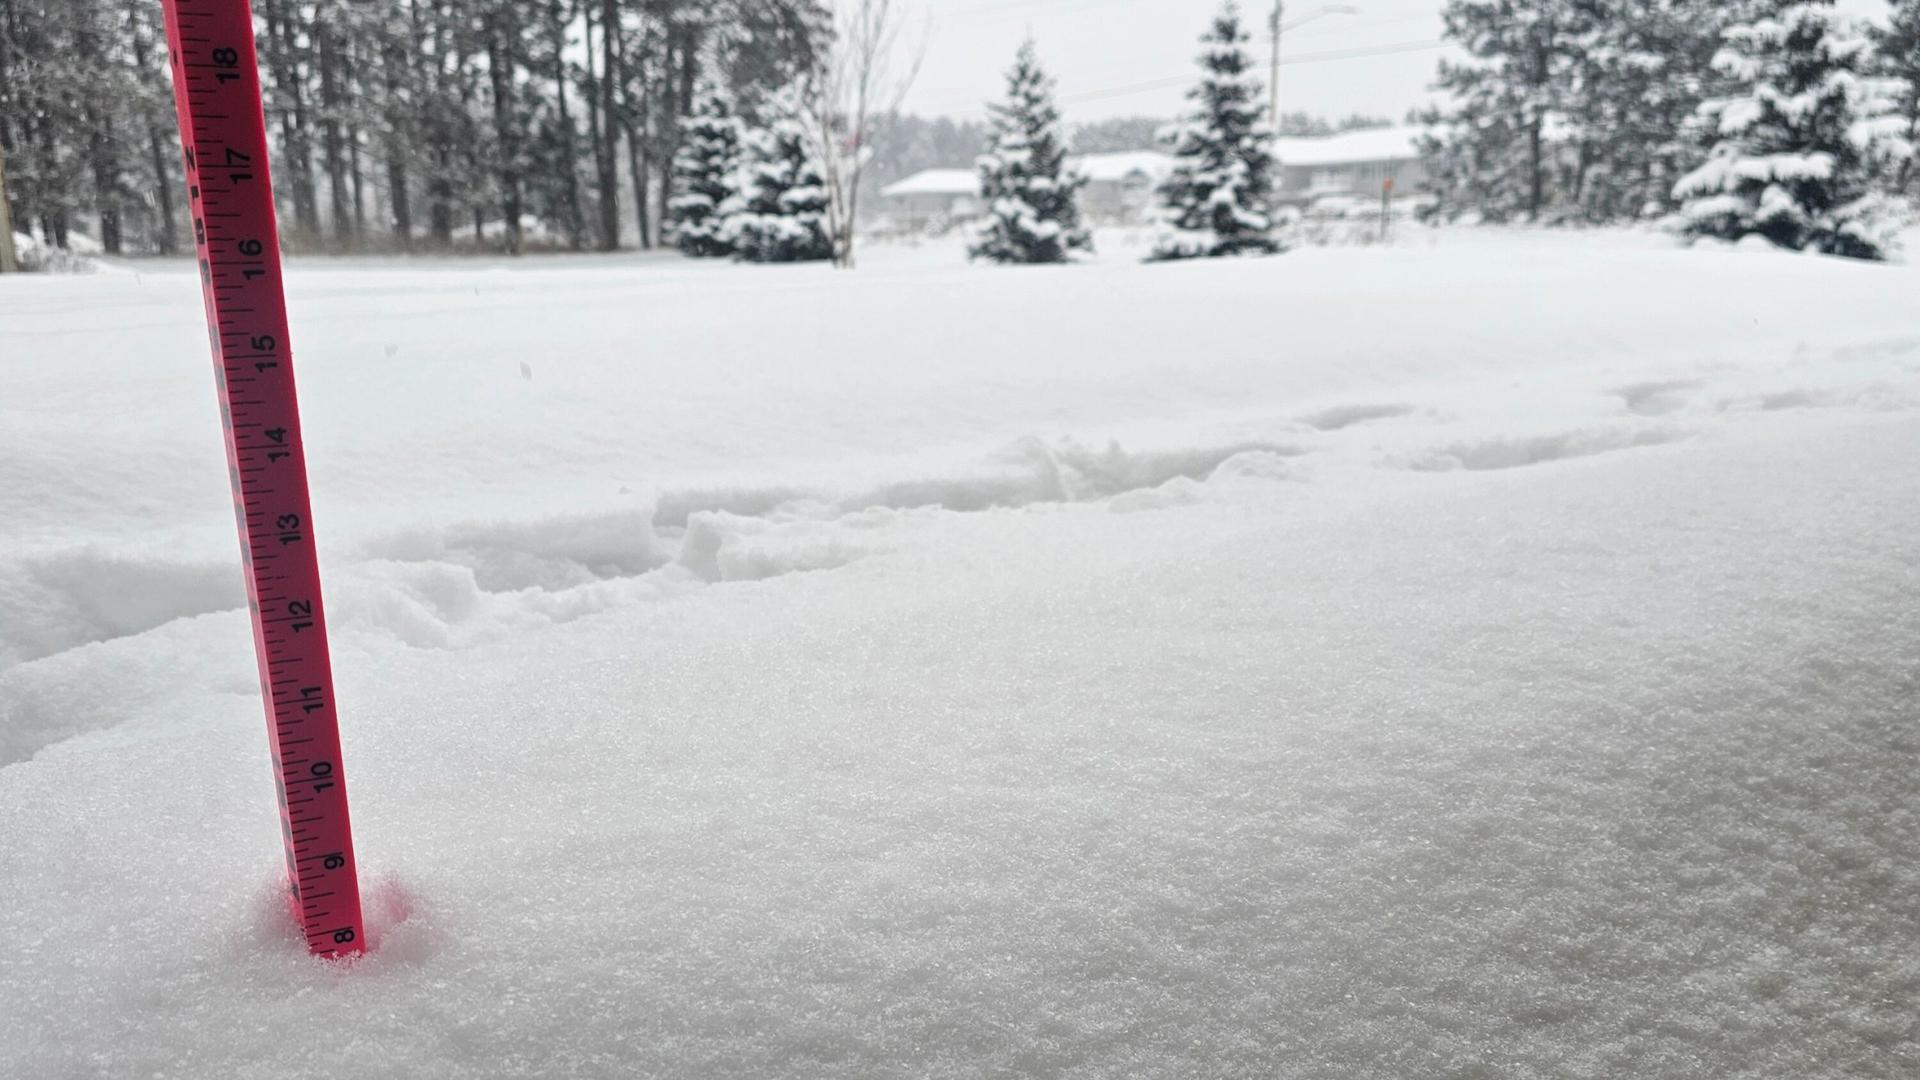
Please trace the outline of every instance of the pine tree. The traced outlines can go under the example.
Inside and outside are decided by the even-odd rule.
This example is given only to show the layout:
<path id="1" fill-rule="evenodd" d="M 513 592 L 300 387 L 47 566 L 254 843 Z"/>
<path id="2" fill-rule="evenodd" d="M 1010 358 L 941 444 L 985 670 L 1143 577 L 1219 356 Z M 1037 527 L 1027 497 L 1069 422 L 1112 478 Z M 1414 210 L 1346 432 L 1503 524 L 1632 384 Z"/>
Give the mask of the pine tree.
<path id="1" fill-rule="evenodd" d="M 741 154 L 742 126 L 726 93 L 717 85 L 710 85 L 696 99 L 694 111 L 680 121 L 681 143 L 672 160 L 672 178 L 675 194 L 668 205 L 673 243 L 685 254 L 696 257 L 710 257 L 730 254 L 732 250 L 724 235 L 721 206 L 734 191 L 735 177 Z"/>
<path id="2" fill-rule="evenodd" d="M 1702 149 L 1689 121 L 1703 100 L 1725 80 L 1710 65 L 1731 10 L 1772 0 L 1552 0 L 1449 0 L 1443 12 L 1446 38 L 1466 54 L 1464 59 L 1442 61 L 1437 87 L 1448 100 L 1419 117 L 1431 131 L 1422 141 L 1428 188 L 1437 198 L 1436 213 L 1452 218 L 1469 213 L 1487 221 L 1607 222 L 1663 215 L 1674 208 L 1673 183 L 1697 161 Z"/>
<path id="3" fill-rule="evenodd" d="M 344 249 L 366 246 L 382 218 L 391 224 L 391 243 L 409 247 L 418 231 L 445 249 L 470 225 L 476 240 L 515 247 L 514 222 L 526 218 L 579 243 L 593 195 L 610 210 L 622 171 L 633 177 L 635 202 L 660 207 L 676 192 L 650 164 L 671 157 L 686 101 L 705 75 L 753 102 L 807 67 L 830 32 L 830 18 L 817 0 L 332 0 L 253 0 L 283 243 Z M 180 155 L 158 3 L 153 0 L 0 0 L 0 147 L 6 151 L 16 227 L 45 237 L 46 246 L 161 251 L 185 246 Z M 617 245 L 619 219 L 592 214 L 602 245 Z M 616 164 L 623 139 L 629 165 Z"/>
<path id="4" fill-rule="evenodd" d="M 1004 263 L 1054 263 L 1067 261 L 1073 252 L 1091 250 L 1091 241 L 1078 213 L 1077 192 L 1087 181 L 1066 163 L 1066 148 L 1060 132 L 1060 115 L 1053 101 L 1053 83 L 1040 68 L 1033 41 L 1024 42 L 1008 75 L 1008 91 L 1005 103 L 990 105 L 991 138 L 988 151 L 978 159 L 981 195 L 988 214 L 969 250 L 969 256 Z"/>
<path id="5" fill-rule="evenodd" d="M 1724 6 L 1716 0 L 1601 0 L 1574 45 L 1563 128 L 1570 147 L 1563 155 L 1556 185 L 1564 192 L 1565 214 L 1594 224 L 1662 216 L 1674 209 L 1672 186 L 1697 160 L 1698 148 L 1685 131 L 1711 81 L 1711 59 L 1719 45 Z"/>
<path id="6" fill-rule="evenodd" d="M 761 262 L 793 262 L 831 259 L 832 247 L 826 227 L 827 197 L 823 175 L 798 116 L 801 104 L 797 88 L 787 88 L 771 97 L 763 110 L 770 119 L 768 127 L 748 133 L 743 144 L 744 163 L 736 175 L 734 194 L 723 205 L 722 236 L 742 260 Z"/>
<path id="7" fill-rule="evenodd" d="M 1466 61 L 1442 61 L 1438 87 L 1452 98 L 1438 137 L 1429 143 L 1426 150 L 1438 160 L 1436 191 L 1448 213 L 1473 210 L 1489 221 L 1541 220 L 1556 201 L 1568 198 L 1579 164 L 1559 160 L 1553 126 L 1566 120 L 1577 75 L 1577 63 L 1594 32 L 1594 6 L 1572 0 L 1449 0 L 1443 11 L 1446 38 L 1467 52 Z"/>
<path id="8" fill-rule="evenodd" d="M 582 196 L 580 139 L 569 91 L 579 72 L 567 55 L 572 43 L 563 0 L 544 0 L 542 7 L 544 34 L 527 42 L 529 68 L 544 74 L 551 93 L 534 99 L 536 118 L 528 156 L 531 167 L 528 178 L 529 208 L 536 219 L 557 225 L 573 251 L 585 249 L 587 226 Z"/>
<path id="9" fill-rule="evenodd" d="M 1920 0 L 1893 0 L 1888 26 L 1877 34 L 1881 58 L 1880 69 L 1884 75 L 1896 81 L 1899 98 L 1897 113 L 1904 121 L 1904 134 L 1911 151 L 1900 159 L 1895 168 L 1895 190 L 1919 194 L 1915 187 L 1920 186 L 1920 104 Z"/>
<path id="10" fill-rule="evenodd" d="M 1729 27 L 1714 65 L 1736 84 L 1738 93 L 1706 103 L 1701 114 L 1718 138 L 1706 161 L 1680 180 L 1675 189 L 1686 235 L 1735 239 L 1755 233 L 1781 246 L 1867 259 L 1884 259 L 1899 221 L 1894 202 L 1874 187 L 1875 173 L 1888 163 L 1889 142 L 1900 122 L 1878 81 L 1865 77 L 1870 48 L 1866 37 L 1825 3 L 1797 3 L 1778 7 L 1754 20 Z"/>
<path id="11" fill-rule="evenodd" d="M 1166 131 L 1165 139 L 1178 159 L 1171 174 L 1159 189 L 1163 229 L 1152 258 L 1167 259 L 1277 253 L 1281 245 L 1274 239 L 1270 206 L 1275 182 L 1271 132 L 1265 123 L 1265 105 L 1236 5 L 1229 0 L 1201 40 L 1202 81 L 1187 95 L 1196 107 L 1187 119 Z"/>

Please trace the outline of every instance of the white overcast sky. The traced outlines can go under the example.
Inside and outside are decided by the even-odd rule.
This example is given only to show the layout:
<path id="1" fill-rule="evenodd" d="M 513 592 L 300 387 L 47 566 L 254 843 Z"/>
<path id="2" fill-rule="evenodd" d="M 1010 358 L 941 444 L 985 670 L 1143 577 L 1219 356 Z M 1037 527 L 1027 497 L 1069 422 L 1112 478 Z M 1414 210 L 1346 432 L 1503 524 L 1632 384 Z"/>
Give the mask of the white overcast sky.
<path id="1" fill-rule="evenodd" d="M 927 115 L 974 116 L 1003 88 L 1003 71 L 1029 30 L 1035 37 L 1043 63 L 1057 79 L 1063 112 L 1070 122 L 1136 114 L 1169 117 L 1181 109 L 1185 84 L 1193 77 L 1197 38 L 1219 5 L 1217 0 L 912 0 L 917 37 L 924 32 L 925 52 L 921 70 L 903 105 L 906 111 Z M 1346 0 L 1359 14 L 1327 14 L 1283 34 L 1282 107 L 1335 118 L 1358 112 L 1398 119 L 1424 101 L 1439 56 L 1441 0 Z M 1266 64 L 1269 3 L 1242 0 L 1242 13 L 1254 26 L 1257 56 Z M 1286 18 L 1290 23 L 1326 6 L 1318 0 L 1288 0 Z M 1863 15 L 1885 8 L 1879 0 L 1842 0 L 1842 8 Z M 1376 50 L 1377 55 L 1342 55 Z"/>

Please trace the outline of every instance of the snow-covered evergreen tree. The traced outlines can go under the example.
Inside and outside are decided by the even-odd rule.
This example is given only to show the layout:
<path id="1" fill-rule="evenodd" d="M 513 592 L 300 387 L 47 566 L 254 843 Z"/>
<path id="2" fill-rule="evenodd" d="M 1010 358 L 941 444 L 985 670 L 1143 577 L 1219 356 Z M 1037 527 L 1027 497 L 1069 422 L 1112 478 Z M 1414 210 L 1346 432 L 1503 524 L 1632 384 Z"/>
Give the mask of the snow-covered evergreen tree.
<path id="1" fill-rule="evenodd" d="M 826 225 L 828 197 L 822 172 L 800 118 L 801 101 L 797 87 L 773 94 L 763 109 L 769 124 L 746 135 L 742 147 L 743 161 L 734 179 L 735 190 L 722 206 L 722 237 L 742 260 L 761 262 L 813 261 L 831 259 L 833 251 Z"/>
<path id="2" fill-rule="evenodd" d="M 669 225 L 672 242 L 686 255 L 698 257 L 729 255 L 732 249 L 725 236 L 721 206 L 733 192 L 740 160 L 743 128 L 726 93 L 717 85 L 708 86 L 697 96 L 694 111 L 681 120 L 681 143 L 672 160 L 673 196 L 669 204 Z"/>
<path id="3" fill-rule="evenodd" d="M 1894 180 L 1897 190 L 1920 195 L 1920 114 L 1920 0 L 1892 0 L 1888 24 L 1878 35 L 1882 74 L 1896 81 L 1899 100 L 1896 112 L 1904 121 L 1905 137 L 1914 151 L 1896 164 Z"/>
<path id="4" fill-rule="evenodd" d="M 1164 137 L 1177 159 L 1173 172 L 1159 189 L 1162 228 L 1152 258 L 1167 259 L 1277 253 L 1281 247 L 1273 235 L 1272 201 L 1276 166 L 1263 95 L 1236 4 L 1229 0 L 1201 40 L 1202 81 L 1187 95 L 1195 107 L 1187 118 L 1168 129 Z"/>
<path id="5" fill-rule="evenodd" d="M 1008 75 L 1008 91 L 1005 103 L 990 105 L 991 135 L 989 150 L 978 159 L 981 195 L 987 214 L 969 250 L 969 256 L 1005 263 L 1053 263 L 1067 261 L 1072 252 L 1090 250 L 1091 242 L 1079 214 L 1076 195 L 1086 180 L 1067 163 L 1058 110 L 1053 101 L 1053 84 L 1040 67 L 1032 40 L 1023 44 Z"/>
<path id="6" fill-rule="evenodd" d="M 1442 61 L 1438 86 L 1451 99 L 1426 150 L 1436 163 L 1434 186 L 1446 213 L 1474 212 L 1489 220 L 1542 219 L 1556 202 L 1569 198 L 1571 185 L 1559 151 L 1567 133 L 1569 104 L 1577 78 L 1577 63 L 1594 32 L 1593 6 L 1572 0 L 1449 0 L 1443 11 L 1446 37 L 1467 53 L 1462 61 Z"/>
<path id="7" fill-rule="evenodd" d="M 1592 223 L 1662 217 L 1676 208 L 1671 195 L 1675 181 L 1697 163 L 1700 148 L 1686 129 L 1711 84 L 1711 60 L 1719 46 L 1726 6 L 1721 0 L 1599 0 L 1579 33 L 1570 38 L 1571 54 L 1560 135 L 1566 146 L 1555 156 L 1552 186 L 1561 192 L 1564 204 L 1552 213 Z"/>
<path id="8" fill-rule="evenodd" d="M 1784 247 L 1869 259 L 1884 258 L 1901 218 L 1895 202 L 1876 187 L 1875 178 L 1905 146 L 1884 84 L 1869 76 L 1870 45 L 1865 35 L 1826 3 L 1795 3 L 1764 9 L 1758 18 L 1728 27 L 1714 65 L 1733 82 L 1737 92 L 1701 106 L 1716 140 L 1706 160 L 1675 185 L 1685 234 L 1735 239 L 1754 233 Z"/>

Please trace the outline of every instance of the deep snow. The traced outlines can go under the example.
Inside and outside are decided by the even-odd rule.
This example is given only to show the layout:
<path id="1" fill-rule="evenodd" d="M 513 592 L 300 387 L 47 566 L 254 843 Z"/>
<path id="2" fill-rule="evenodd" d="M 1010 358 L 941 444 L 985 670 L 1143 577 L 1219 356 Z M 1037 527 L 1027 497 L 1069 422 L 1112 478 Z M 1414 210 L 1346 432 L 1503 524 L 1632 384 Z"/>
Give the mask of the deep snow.
<path id="1" fill-rule="evenodd" d="M 1920 471 L 1920 271 L 1742 251 L 1680 251 L 1620 235 L 1415 234 L 1396 249 L 1319 250 L 1245 263 L 1020 270 L 956 267 L 951 249 L 877 252 L 857 274 L 632 260 L 615 265 L 301 264 L 289 284 L 373 952 L 347 971 L 306 960 L 275 896 L 278 844 L 194 280 L 168 271 L 0 281 L 0 1019 L 0 1076 L 1909 1076 L 1920 1070 Z"/>

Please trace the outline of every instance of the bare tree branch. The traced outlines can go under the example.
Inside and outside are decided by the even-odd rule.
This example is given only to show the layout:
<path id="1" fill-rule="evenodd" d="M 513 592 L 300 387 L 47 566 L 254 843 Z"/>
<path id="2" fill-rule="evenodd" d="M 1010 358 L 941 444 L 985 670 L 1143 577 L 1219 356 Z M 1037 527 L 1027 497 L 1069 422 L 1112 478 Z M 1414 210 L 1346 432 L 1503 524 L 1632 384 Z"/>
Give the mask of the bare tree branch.
<path id="1" fill-rule="evenodd" d="M 805 79 L 803 124 L 826 179 L 828 192 L 829 230 L 834 242 L 834 263 L 841 268 L 852 268 L 860 182 L 875 147 L 883 142 L 904 97 L 917 75 L 925 48 L 925 34 L 910 49 L 902 43 L 908 16 L 901 0 L 839 0 L 835 8 L 834 38 L 818 51 Z"/>

